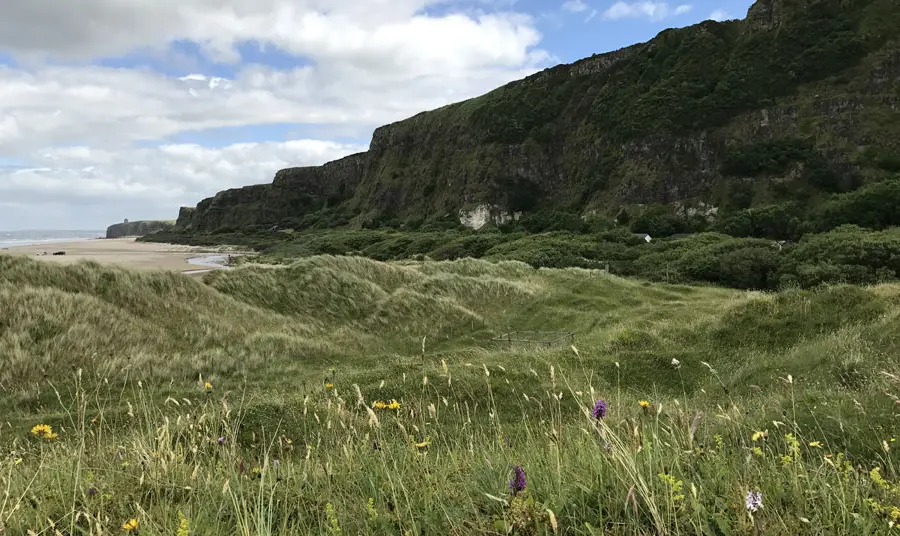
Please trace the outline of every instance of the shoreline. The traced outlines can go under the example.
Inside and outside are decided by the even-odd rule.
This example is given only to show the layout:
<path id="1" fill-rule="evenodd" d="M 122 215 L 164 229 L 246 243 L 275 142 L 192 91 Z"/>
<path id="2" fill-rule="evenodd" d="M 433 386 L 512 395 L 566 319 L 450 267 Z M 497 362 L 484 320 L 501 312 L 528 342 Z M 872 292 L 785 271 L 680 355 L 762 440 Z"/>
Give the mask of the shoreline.
<path id="1" fill-rule="evenodd" d="M 26 256 L 44 262 L 55 262 L 61 264 L 74 264 L 82 260 L 93 261 L 101 264 L 116 265 L 134 269 L 175 271 L 192 275 L 201 275 L 210 271 L 229 267 L 208 260 L 214 258 L 225 259 L 230 254 L 217 249 L 169 244 L 137 242 L 136 237 L 120 238 L 99 238 L 72 239 L 64 241 L 40 242 L 23 245 L 6 246 L 0 249 L 0 255 Z M 54 255 L 55 252 L 65 252 L 65 255 Z M 231 255 L 236 255 L 241 253 L 235 252 Z"/>

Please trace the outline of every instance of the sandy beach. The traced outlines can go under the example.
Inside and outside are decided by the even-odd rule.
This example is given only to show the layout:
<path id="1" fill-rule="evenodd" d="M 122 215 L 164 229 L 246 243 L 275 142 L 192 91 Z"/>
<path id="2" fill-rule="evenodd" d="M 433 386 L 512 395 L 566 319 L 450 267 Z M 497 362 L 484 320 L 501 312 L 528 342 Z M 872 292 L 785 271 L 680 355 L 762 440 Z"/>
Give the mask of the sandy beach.
<path id="1" fill-rule="evenodd" d="M 135 269 L 164 270 L 187 272 L 203 271 L 206 267 L 189 264 L 188 259 L 204 257 L 204 253 L 210 253 L 210 249 L 178 245 L 136 242 L 134 237 L 119 239 L 98 239 L 67 242 L 48 243 L 0 249 L 0 254 L 6 254 L 26 256 L 43 261 L 70 264 L 83 260 L 90 260 L 105 264 L 113 264 Z M 65 255 L 56 256 L 51 254 L 58 251 L 66 251 Z"/>

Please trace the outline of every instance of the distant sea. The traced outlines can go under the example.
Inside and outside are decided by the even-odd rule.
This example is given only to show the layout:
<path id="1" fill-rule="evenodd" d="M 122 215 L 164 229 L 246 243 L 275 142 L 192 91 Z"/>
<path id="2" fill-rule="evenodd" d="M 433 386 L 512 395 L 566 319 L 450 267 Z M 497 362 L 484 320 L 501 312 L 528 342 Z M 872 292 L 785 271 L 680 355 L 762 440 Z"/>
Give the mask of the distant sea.
<path id="1" fill-rule="evenodd" d="M 86 240 L 105 237 L 105 231 L 87 230 L 25 230 L 23 231 L 0 231 L 0 249 L 12 247 L 75 241 Z"/>

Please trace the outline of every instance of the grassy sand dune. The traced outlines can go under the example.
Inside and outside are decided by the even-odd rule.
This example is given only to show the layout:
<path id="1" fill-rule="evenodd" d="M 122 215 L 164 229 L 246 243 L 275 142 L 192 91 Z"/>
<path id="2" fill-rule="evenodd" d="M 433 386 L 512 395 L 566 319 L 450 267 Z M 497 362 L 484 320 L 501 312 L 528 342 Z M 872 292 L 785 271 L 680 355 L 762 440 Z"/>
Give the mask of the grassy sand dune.
<path id="1" fill-rule="evenodd" d="M 141 535 L 402 534 L 888 534 L 890 522 L 900 520 L 900 479 L 896 440 L 900 368 L 895 358 L 900 320 L 900 286 L 838 287 L 768 294 L 639 282 L 581 269 L 536 270 L 520 263 L 479 261 L 382 263 L 357 257 L 313 257 L 280 267 L 254 266 L 208 274 L 202 282 L 178 274 L 130 271 L 87 263 L 65 266 L 0 255 L 0 398 L 7 423 L 0 434 L 6 452 L 0 482 L 9 492 L 0 504 L 0 524 L 9 534 L 117 534 L 133 518 Z M 508 329 L 576 331 L 575 348 L 497 348 L 489 338 Z M 523 492 L 508 487 L 515 464 L 527 472 Z M 763 507 L 751 513 L 744 501 L 750 491 L 761 491 Z M 608 405 L 602 420 L 592 414 L 598 398 Z M 31 427 L 42 422 L 53 426 L 54 439 Z"/>

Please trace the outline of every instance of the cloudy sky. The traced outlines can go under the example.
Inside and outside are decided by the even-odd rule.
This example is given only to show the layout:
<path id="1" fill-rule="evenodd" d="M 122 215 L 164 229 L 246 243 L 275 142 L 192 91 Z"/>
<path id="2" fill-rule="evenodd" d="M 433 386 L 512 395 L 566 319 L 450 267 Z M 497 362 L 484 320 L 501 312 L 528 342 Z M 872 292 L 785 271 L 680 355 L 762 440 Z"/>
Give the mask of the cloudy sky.
<path id="1" fill-rule="evenodd" d="M 190 205 L 225 188 L 270 181 L 275 171 L 283 167 L 320 164 L 367 148 L 374 127 L 478 94 L 549 66 L 647 40 L 664 28 L 689 25 L 707 19 L 743 18 L 752 0 L 617 1 L 609 0 L 2 0 L 0 23 L 0 230 L 39 229 L 99 229 L 123 219 L 174 219 L 179 205 Z"/>

